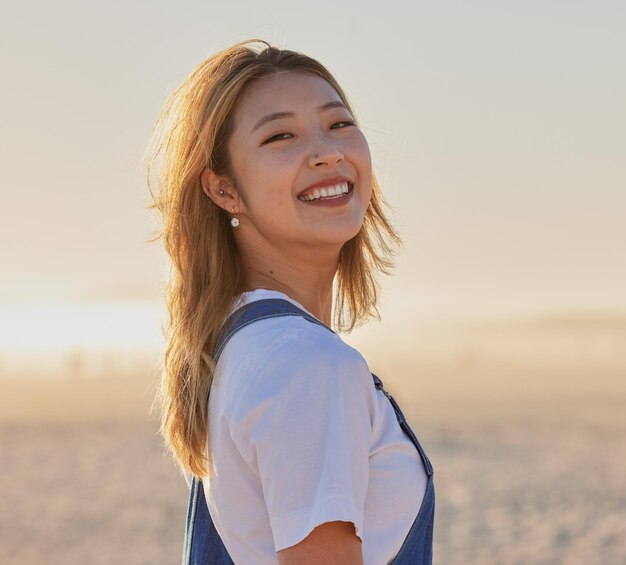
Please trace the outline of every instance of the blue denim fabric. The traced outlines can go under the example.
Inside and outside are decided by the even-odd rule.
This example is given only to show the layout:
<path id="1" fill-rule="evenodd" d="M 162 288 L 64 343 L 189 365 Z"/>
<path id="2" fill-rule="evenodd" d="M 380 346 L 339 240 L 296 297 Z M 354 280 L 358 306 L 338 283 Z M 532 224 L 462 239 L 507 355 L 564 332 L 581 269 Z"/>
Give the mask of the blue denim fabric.
<path id="1" fill-rule="evenodd" d="M 410 427 L 396 401 L 383 387 L 382 381 L 372 372 L 374 386 L 388 398 L 394 409 L 399 425 L 415 446 L 422 458 L 427 475 L 427 486 L 419 511 L 399 552 L 392 561 L 392 565 L 432 565 L 432 554 L 435 502 L 435 495 L 433 477 L 434 471 L 430 461 Z M 186 520 L 182 565 L 229 565 L 234 563 L 227 551 L 214 525 L 209 513 L 201 480 L 194 477 L 191 483 Z M 217 342 L 214 359 L 216 363 L 227 341 L 240 329 L 258 320 L 277 316 L 296 315 L 318 324 L 330 331 L 334 331 L 287 300 L 279 299 L 263 299 L 246 304 L 233 313 L 226 322 Z"/>

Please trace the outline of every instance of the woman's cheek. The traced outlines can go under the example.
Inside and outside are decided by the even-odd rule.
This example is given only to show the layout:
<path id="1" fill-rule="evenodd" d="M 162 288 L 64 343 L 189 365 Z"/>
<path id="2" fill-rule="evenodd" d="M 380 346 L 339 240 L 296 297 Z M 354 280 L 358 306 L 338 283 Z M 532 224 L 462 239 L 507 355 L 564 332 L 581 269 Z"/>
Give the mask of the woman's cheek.
<path id="1" fill-rule="evenodd" d="M 363 155 L 363 159 L 367 164 L 371 170 L 371 153 L 368 142 L 363 134 L 361 134 L 361 154 Z"/>

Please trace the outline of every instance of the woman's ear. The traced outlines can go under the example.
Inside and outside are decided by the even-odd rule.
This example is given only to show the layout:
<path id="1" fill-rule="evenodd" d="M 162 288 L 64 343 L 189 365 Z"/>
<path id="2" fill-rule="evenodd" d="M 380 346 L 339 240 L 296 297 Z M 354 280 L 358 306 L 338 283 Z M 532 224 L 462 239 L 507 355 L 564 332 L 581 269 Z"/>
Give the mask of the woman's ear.
<path id="1" fill-rule="evenodd" d="M 217 174 L 209 168 L 205 168 L 201 174 L 200 178 L 203 192 L 217 204 L 221 208 L 230 213 L 239 207 L 239 202 L 237 193 L 233 189 L 231 182 L 226 178 Z"/>

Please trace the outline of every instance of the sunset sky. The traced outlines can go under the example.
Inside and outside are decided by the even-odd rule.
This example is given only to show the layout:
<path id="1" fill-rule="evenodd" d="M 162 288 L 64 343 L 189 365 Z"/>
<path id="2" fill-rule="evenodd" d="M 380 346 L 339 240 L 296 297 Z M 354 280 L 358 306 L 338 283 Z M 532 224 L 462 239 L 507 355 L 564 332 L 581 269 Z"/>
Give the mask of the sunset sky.
<path id="1" fill-rule="evenodd" d="M 131 327 L 154 340 L 155 311 L 161 309 L 161 287 L 168 268 L 160 244 L 147 242 L 157 227 L 157 215 L 148 209 L 149 197 L 140 163 L 157 113 L 168 94 L 206 57 L 234 42 L 254 37 L 311 55 L 327 66 L 347 91 L 369 141 L 375 168 L 404 243 L 394 278 L 383 278 L 383 313 L 390 326 L 422 317 L 515 316 L 549 312 L 600 313 L 626 312 L 626 4 L 617 1 L 437 2 L 318 2 L 305 8 L 286 2 L 44 2 L 40 0 L 2 6 L 0 21 L 0 134 L 1 207 L 0 347 L 23 347 L 33 340 L 42 346 L 63 320 L 75 320 L 63 343 L 95 331 L 113 343 L 120 335 L 115 320 L 126 319 Z M 127 309 L 98 315 L 104 303 Z"/>

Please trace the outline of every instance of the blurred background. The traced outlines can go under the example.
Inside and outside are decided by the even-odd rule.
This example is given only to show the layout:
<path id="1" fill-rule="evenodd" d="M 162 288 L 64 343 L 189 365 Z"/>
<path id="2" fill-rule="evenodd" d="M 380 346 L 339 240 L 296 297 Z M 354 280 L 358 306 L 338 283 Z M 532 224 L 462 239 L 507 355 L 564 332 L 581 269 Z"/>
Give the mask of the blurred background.
<path id="1" fill-rule="evenodd" d="M 167 95 L 207 56 L 235 42 L 254 37 L 319 58 L 346 89 L 371 147 L 375 168 L 403 243 L 394 276 L 382 279 L 381 317 L 345 336 L 399 401 L 434 465 L 437 496 L 434 555 L 436 564 L 621 564 L 626 562 L 626 90 L 626 5 L 619 1 L 433 2 L 320 2 L 304 7 L 277 0 L 260 3 L 40 1 L 0 4 L 0 159 L 2 204 L 0 210 L 0 561 L 4 564 L 67 563 L 177 564 L 181 557 L 187 487 L 158 435 L 158 421 L 149 411 L 161 365 L 165 316 L 162 292 L 168 268 L 160 243 L 148 243 L 158 228 L 140 162 L 158 112 Z"/>

